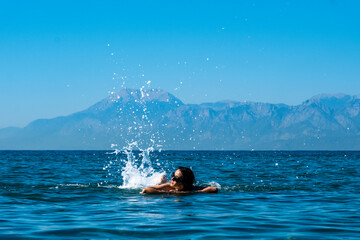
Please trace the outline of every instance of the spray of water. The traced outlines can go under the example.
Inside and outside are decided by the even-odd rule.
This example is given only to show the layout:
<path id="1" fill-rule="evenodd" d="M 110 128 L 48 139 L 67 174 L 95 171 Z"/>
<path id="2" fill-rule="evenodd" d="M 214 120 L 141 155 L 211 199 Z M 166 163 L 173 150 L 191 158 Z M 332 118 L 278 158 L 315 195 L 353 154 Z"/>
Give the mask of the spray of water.
<path id="1" fill-rule="evenodd" d="M 141 188 L 158 184 L 162 177 L 166 172 L 164 171 L 160 172 L 156 172 L 152 165 L 150 158 L 150 153 L 155 150 L 151 147 L 146 149 L 141 149 L 137 146 L 137 142 L 133 142 L 133 143 L 126 147 L 122 151 L 126 157 L 123 161 L 123 166 L 121 172 L 122 180 L 123 182 L 120 188 Z M 140 153 L 137 157 L 135 153 L 134 154 L 134 149 L 139 149 Z"/>
<path id="2" fill-rule="evenodd" d="M 150 88 L 151 81 L 147 81 L 140 89 L 140 99 L 135 97 L 134 100 L 138 107 L 132 111 L 134 115 L 132 123 L 134 125 L 128 129 L 128 133 L 127 146 L 120 147 L 116 144 L 112 144 L 111 146 L 114 150 L 113 154 L 116 156 L 116 160 L 111 160 L 104 168 L 108 173 L 108 179 L 116 179 L 121 178 L 121 184 L 118 188 L 132 189 L 136 189 L 155 185 L 159 183 L 161 179 L 166 173 L 164 170 L 155 170 L 150 159 L 150 153 L 156 149 L 161 152 L 160 144 L 161 140 L 158 134 L 150 134 L 152 126 L 152 121 L 148 118 L 149 111 L 146 105 L 146 99 L 150 96 L 146 88 Z M 142 118 L 137 118 L 135 114 L 138 111 L 142 112 Z M 159 161 L 156 159 L 152 161 L 161 169 Z M 136 95 L 134 91 L 130 93 Z M 119 111 L 123 110 L 121 107 Z"/>

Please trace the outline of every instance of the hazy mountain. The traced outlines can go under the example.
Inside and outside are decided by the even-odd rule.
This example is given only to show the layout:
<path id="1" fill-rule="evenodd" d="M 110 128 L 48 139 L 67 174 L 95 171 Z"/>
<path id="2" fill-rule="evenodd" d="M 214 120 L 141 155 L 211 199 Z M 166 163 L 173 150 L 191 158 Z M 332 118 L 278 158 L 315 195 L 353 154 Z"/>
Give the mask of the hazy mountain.
<path id="1" fill-rule="evenodd" d="M 170 93 L 160 90 L 143 90 L 126 89 L 114 94 L 83 111 L 68 116 L 51 119 L 42 119 L 34 121 L 24 128 L 6 128 L 0 130 L 0 149 L 110 149 L 111 144 L 117 144 L 119 148 L 126 146 L 131 142 L 137 141 L 140 147 L 152 146 L 165 149 L 182 150 L 202 149 L 207 150 L 352 150 L 360 150 L 360 96 L 338 95 L 318 95 L 296 106 L 290 106 L 283 104 L 276 104 L 249 102 L 223 101 L 214 103 L 192 104 L 185 104 Z"/>

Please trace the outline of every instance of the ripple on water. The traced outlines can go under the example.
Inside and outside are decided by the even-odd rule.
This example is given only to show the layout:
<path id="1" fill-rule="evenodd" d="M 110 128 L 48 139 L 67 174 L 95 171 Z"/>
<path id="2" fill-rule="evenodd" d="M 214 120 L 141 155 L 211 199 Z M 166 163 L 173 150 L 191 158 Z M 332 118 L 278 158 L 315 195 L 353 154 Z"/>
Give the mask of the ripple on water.
<path id="1" fill-rule="evenodd" d="M 183 165 L 191 167 L 195 173 L 198 184 L 203 186 L 217 184 L 221 186 L 219 194 L 187 194 L 139 195 L 142 186 L 124 187 L 121 172 L 121 165 L 112 165 L 111 176 L 102 168 L 117 157 L 103 152 L 20 152 L 0 152 L 0 200 L 0 239 L 20 238 L 25 239 L 101 239 L 121 238 L 220 239 L 228 238 L 259 239 L 360 239 L 360 193 L 360 177 L 358 170 L 360 166 L 360 152 L 348 152 L 344 158 L 344 152 L 254 152 L 174 152 L 152 153 L 148 156 L 161 165 L 153 164 L 154 171 L 158 173 L 164 171 L 169 176 L 176 167 Z"/>

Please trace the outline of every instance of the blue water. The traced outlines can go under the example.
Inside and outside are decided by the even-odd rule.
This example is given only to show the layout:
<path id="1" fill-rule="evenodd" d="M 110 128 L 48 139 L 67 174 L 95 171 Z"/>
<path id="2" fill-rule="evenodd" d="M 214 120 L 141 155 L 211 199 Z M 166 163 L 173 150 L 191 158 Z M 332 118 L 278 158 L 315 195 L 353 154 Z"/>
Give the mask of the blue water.
<path id="1" fill-rule="evenodd" d="M 178 166 L 192 167 L 199 185 L 221 186 L 219 194 L 155 195 L 140 195 L 141 186 L 130 187 L 124 186 L 122 172 L 127 156 L 123 154 L 115 155 L 105 151 L 1 151 L 0 156 L 0 239 L 103 239 L 126 238 L 206 239 L 238 238 L 243 239 L 360 239 L 360 152 L 160 152 L 150 153 L 151 164 L 157 174 L 164 171 L 169 175 Z M 141 158 L 135 154 L 135 159 Z"/>

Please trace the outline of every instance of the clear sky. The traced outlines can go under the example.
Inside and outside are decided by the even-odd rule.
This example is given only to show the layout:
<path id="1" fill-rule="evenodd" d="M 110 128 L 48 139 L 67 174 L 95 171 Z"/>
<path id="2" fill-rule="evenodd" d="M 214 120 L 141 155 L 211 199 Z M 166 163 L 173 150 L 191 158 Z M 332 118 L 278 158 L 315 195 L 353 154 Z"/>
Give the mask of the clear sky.
<path id="1" fill-rule="evenodd" d="M 104 98 L 112 91 L 121 89 L 124 81 L 127 88 L 139 88 L 150 80 L 152 88 L 160 88 L 168 91 L 187 103 L 213 102 L 221 100 L 256 101 L 296 105 L 316 94 L 333 93 L 360 94 L 360 1 L 339 0 L 295 1 L 120 1 L 24 1 L 0 0 L 0 127 L 23 126 L 38 118 L 49 118 L 68 114 L 82 110 Z"/>

